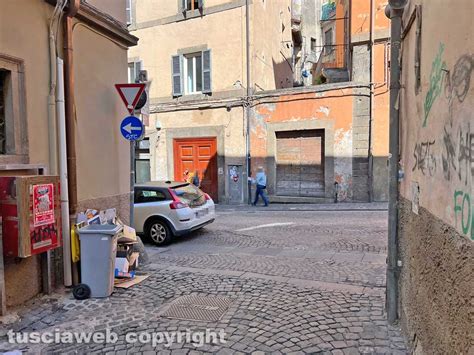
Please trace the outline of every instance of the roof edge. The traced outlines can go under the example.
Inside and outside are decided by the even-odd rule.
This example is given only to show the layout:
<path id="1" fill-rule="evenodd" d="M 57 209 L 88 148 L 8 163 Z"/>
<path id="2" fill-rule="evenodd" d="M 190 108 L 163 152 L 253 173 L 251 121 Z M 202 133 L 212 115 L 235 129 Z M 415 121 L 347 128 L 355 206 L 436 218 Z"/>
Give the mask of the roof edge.
<path id="1" fill-rule="evenodd" d="M 130 33 L 125 24 L 119 21 L 112 16 L 98 9 L 84 0 L 81 0 L 81 4 L 78 12 L 75 16 L 76 19 L 92 27 L 96 30 L 107 35 L 127 47 L 131 47 L 137 45 L 139 39 Z M 54 6 L 57 2 L 57 0 L 43 0 L 46 2 Z"/>

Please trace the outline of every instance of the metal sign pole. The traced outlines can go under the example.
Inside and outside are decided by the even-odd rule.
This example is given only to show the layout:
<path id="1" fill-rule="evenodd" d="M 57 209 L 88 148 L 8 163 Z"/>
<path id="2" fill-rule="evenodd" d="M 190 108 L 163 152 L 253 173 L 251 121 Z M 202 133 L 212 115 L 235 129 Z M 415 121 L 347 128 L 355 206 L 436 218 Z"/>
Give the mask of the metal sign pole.
<path id="1" fill-rule="evenodd" d="M 135 141 L 130 141 L 130 220 L 129 224 L 133 229 L 134 221 L 134 196 L 135 174 Z"/>
<path id="2" fill-rule="evenodd" d="M 140 120 L 135 116 L 127 116 L 122 122 L 120 126 L 121 133 L 124 138 L 130 141 L 130 215 L 129 224 L 132 228 L 134 224 L 134 197 L 135 175 L 135 140 L 140 139 L 144 132 L 144 128 L 141 120 Z M 128 83 L 126 84 L 115 84 L 115 87 L 121 98 L 125 106 L 131 115 L 138 113 L 135 109 L 144 92 L 146 84 L 142 83 L 136 83 L 132 84 Z"/>

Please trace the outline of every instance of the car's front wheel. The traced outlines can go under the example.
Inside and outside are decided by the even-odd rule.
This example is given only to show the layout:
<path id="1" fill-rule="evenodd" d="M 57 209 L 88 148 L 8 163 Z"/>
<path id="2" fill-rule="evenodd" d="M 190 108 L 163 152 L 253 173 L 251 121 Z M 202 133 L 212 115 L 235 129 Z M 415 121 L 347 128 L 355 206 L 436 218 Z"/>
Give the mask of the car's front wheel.
<path id="1" fill-rule="evenodd" d="M 171 240 L 172 236 L 169 228 L 165 222 L 160 220 L 155 220 L 148 224 L 147 229 L 147 235 L 154 244 L 158 246 L 162 246 L 168 244 Z"/>

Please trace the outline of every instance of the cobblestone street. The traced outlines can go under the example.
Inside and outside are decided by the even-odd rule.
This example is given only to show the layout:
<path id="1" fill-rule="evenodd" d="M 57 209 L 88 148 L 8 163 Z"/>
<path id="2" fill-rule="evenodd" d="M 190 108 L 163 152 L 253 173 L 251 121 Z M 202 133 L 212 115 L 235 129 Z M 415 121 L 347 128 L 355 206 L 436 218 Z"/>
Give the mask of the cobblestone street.
<path id="1" fill-rule="evenodd" d="M 331 205 L 327 210 L 321 205 L 314 208 L 274 206 L 269 208 L 229 207 L 218 207 L 218 216 L 215 223 L 187 237 L 182 237 L 163 249 L 147 244 L 150 261 L 142 270 L 151 276 L 141 283 L 129 289 L 117 289 L 110 298 L 75 301 L 70 294 L 45 297 L 19 312 L 19 320 L 3 328 L 0 350 L 23 350 L 36 353 L 42 350 L 65 353 L 92 353 L 195 354 L 199 353 L 238 354 L 246 353 L 341 354 L 407 354 L 406 344 L 398 329 L 388 325 L 385 318 L 384 301 L 387 213 L 380 205 L 366 205 L 351 211 L 343 205 Z M 111 330 L 120 335 L 114 344 L 64 344 L 34 345 L 8 344 L 5 332 L 9 329 L 25 332 L 64 330 L 89 332 Z M 224 330 L 226 342 L 221 344 L 207 344 L 199 347 L 187 342 L 175 343 L 170 348 L 161 343 L 155 348 L 150 344 L 129 343 L 126 339 L 127 332 L 202 331 L 206 329 Z M 225 298 L 231 303 L 218 321 L 189 320 L 182 317 L 170 318 L 163 314 L 177 298 L 190 295 L 205 297 L 210 299 Z"/>

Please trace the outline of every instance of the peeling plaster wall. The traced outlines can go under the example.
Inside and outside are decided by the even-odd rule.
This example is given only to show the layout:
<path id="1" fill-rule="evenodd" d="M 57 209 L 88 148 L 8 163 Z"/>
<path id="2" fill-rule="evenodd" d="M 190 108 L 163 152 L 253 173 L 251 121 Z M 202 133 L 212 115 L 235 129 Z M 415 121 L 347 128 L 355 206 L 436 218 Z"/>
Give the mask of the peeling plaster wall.
<path id="1" fill-rule="evenodd" d="M 472 353 L 472 319 L 468 316 L 472 309 L 472 285 L 474 225 L 474 198 L 473 183 L 474 161 L 474 113 L 474 90 L 472 86 L 474 70 L 474 44 L 472 40 L 474 4 L 471 0 L 459 0 L 455 7 L 446 6 L 446 2 L 439 0 L 412 0 L 404 12 L 405 22 L 414 10 L 414 5 L 422 5 L 421 48 L 417 48 L 416 21 L 402 44 L 403 51 L 400 102 L 401 134 L 401 167 L 406 175 L 400 185 L 402 199 L 400 225 L 400 247 L 403 265 L 400 282 L 400 294 L 402 326 L 410 339 L 415 339 L 415 347 L 427 354 L 444 353 Z M 421 64 L 420 88 L 416 83 L 415 61 L 417 49 L 421 52 Z"/>
<path id="2" fill-rule="evenodd" d="M 339 188 L 338 195 L 338 200 L 341 201 L 349 200 L 353 198 L 352 189 L 352 140 L 353 136 L 352 127 L 348 129 L 339 128 L 335 133 L 334 156 L 334 170 L 335 180 L 338 184 Z"/>
<path id="3" fill-rule="evenodd" d="M 290 94 L 283 93 L 278 97 L 257 99 L 257 103 L 253 109 L 251 123 L 252 170 L 254 174 L 258 165 L 266 165 L 269 179 L 269 194 L 274 193 L 275 179 L 275 145 L 275 132 L 282 131 L 317 129 L 325 129 L 325 197 L 332 200 L 334 196 L 334 182 L 338 183 L 339 188 L 338 201 L 350 201 L 354 199 L 354 191 L 362 191 L 362 195 L 367 196 L 367 169 L 361 186 L 354 187 L 353 175 L 355 166 L 359 166 L 360 162 L 355 158 L 367 158 L 368 137 L 364 140 L 361 135 L 354 142 L 354 122 L 359 126 L 368 123 L 366 108 L 367 95 L 364 89 L 358 89 L 348 83 L 339 85 L 322 85 L 314 88 L 315 92 L 300 92 L 296 90 Z M 365 145 L 366 148 L 361 150 L 357 147 Z M 362 124 L 356 120 L 364 120 Z M 359 200 L 360 192 L 356 195 Z"/>

